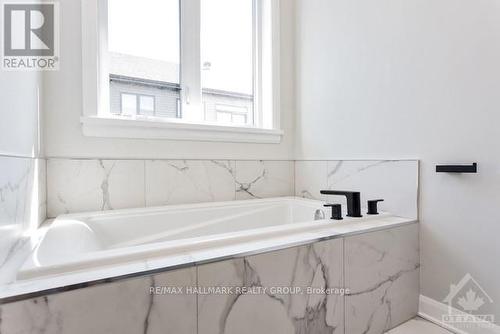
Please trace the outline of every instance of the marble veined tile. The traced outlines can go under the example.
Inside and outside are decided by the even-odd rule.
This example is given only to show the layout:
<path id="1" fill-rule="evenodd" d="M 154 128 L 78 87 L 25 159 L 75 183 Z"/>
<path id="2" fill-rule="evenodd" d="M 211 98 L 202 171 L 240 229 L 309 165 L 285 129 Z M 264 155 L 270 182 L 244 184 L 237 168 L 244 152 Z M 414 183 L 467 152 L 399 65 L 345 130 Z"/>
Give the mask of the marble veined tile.
<path id="1" fill-rule="evenodd" d="M 346 334 L 380 334 L 416 316 L 418 308 L 419 286 L 419 238 L 418 223 L 406 226 L 382 231 L 363 234 L 345 238 L 345 278 L 346 288 L 350 288 L 350 295 L 346 296 L 345 310 L 346 314 Z"/>
<path id="2" fill-rule="evenodd" d="M 414 160 L 407 160 L 395 161 L 386 160 L 382 161 L 328 161 L 327 172 L 327 189 L 348 190 L 361 191 L 362 201 L 362 207 L 366 207 L 366 201 L 370 199 L 376 199 L 381 198 L 386 201 L 379 203 L 380 210 L 386 211 L 396 215 L 411 218 L 417 218 L 418 190 L 418 161 Z M 334 197 L 336 202 L 342 203 L 345 209 L 345 198 L 340 197 Z"/>
<path id="3" fill-rule="evenodd" d="M 144 161 L 124 160 L 87 160 L 65 159 L 49 159 L 47 165 L 48 217 L 55 217 L 60 214 L 91 211 L 98 211 L 138 207 L 144 207 L 145 202 L 144 189 Z"/>
<path id="4" fill-rule="evenodd" d="M 334 293 L 327 294 L 327 289 L 342 288 L 342 240 L 332 240 L 311 245 L 263 254 L 217 264 L 211 264 L 199 267 L 198 278 L 199 286 L 223 286 L 232 285 L 249 288 L 248 292 L 234 293 L 230 295 L 208 296 L 199 296 L 199 334 L 224 333 L 228 334 L 253 333 L 343 333 L 343 297 Z"/>
<path id="5" fill-rule="evenodd" d="M 161 205 L 205 202 L 234 200 L 235 196 L 234 175 L 234 163 L 230 161 L 204 160 L 152 160 L 146 162 L 146 202 L 147 206 L 156 206 Z"/>
<path id="6" fill-rule="evenodd" d="M 165 333 L 188 334 L 196 334 L 196 294 L 150 294 L 150 286 L 193 286 L 196 282 L 196 273 L 195 268 L 191 268 L 147 277 L 102 285 L 13 303 L 0 306 L 0 333 L 5 334 L 19 334 L 23 333 L 38 334 L 46 333 L 57 334 L 86 334 L 91 333 L 122 334 L 156 334 Z"/>
<path id="7" fill-rule="evenodd" d="M 294 196 L 294 162 L 290 161 L 236 161 L 235 164 L 236 199 L 240 200 L 244 199 L 263 198 L 286 196 Z"/>
<path id="8" fill-rule="evenodd" d="M 247 258 L 247 273 L 251 272 L 255 284 L 268 288 L 271 297 L 280 301 L 286 311 L 295 333 L 343 333 L 343 297 L 335 293 L 327 294 L 326 289 L 343 288 L 342 267 L 342 240 L 331 240 L 313 244 L 255 256 Z M 272 287 L 289 287 L 300 287 L 300 293 L 272 292 Z M 262 328 L 262 332 L 266 332 L 266 328 Z M 314 292 L 308 289 L 315 288 Z"/>
<path id="9" fill-rule="evenodd" d="M 0 227 L 0 291 L 3 285 L 9 284 L 15 281 L 19 268 L 25 261 L 34 247 L 34 243 L 30 237 L 23 233 L 25 231 L 20 227 L 14 227 L 5 228 L 7 227 Z"/>
<path id="10" fill-rule="evenodd" d="M 36 226 L 40 226 L 47 218 L 47 159 L 36 159 L 35 163 L 35 167 L 38 173 L 37 178 L 34 179 L 37 184 L 34 190 L 37 190 L 38 196 L 37 198 L 38 202 L 38 220 Z"/>
<path id="11" fill-rule="evenodd" d="M 36 227 L 40 221 L 44 219 L 45 191 L 44 187 L 45 173 L 45 160 L 41 159 L 10 157 L 0 156 L 0 227 L 5 226 L 13 227 L 15 225 L 22 228 Z"/>
<path id="12" fill-rule="evenodd" d="M 232 288 L 232 291 L 224 293 L 212 293 L 208 294 L 200 293 L 198 297 L 198 324 L 199 330 L 198 334 L 214 334 L 225 333 L 226 323 L 229 314 L 232 310 L 234 305 L 240 296 L 238 292 L 234 289 L 246 286 L 245 277 L 245 263 L 243 258 L 198 266 L 198 287 L 203 289 L 213 287 L 225 287 Z"/>
<path id="13" fill-rule="evenodd" d="M 9 283 L 15 279 L 17 269 L 23 262 L 31 250 L 30 238 L 23 234 L 26 230 L 37 228 L 45 218 L 45 160 L 41 159 L 24 158 L 0 156 L 0 280 L 0 284 Z"/>
<path id="14" fill-rule="evenodd" d="M 45 219 L 45 159 L 24 158 L 0 156 L 0 285 L 10 283 L 15 280 L 18 268 L 23 263 L 33 246 L 30 238 L 24 233 L 28 230 L 37 228 Z"/>
<path id="15" fill-rule="evenodd" d="M 312 199 L 323 200 L 328 197 L 320 194 L 320 190 L 327 189 L 327 161 L 296 161 L 295 166 L 295 196 Z"/>

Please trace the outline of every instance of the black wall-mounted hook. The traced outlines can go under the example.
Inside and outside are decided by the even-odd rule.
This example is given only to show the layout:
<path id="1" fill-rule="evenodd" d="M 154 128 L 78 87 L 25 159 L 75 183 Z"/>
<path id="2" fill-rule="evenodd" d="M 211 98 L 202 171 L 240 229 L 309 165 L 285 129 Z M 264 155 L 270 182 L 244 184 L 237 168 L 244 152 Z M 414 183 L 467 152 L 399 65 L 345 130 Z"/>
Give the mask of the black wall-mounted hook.
<path id="1" fill-rule="evenodd" d="M 477 163 L 472 163 L 472 165 L 437 165 L 436 168 L 436 172 L 439 173 L 477 173 Z"/>

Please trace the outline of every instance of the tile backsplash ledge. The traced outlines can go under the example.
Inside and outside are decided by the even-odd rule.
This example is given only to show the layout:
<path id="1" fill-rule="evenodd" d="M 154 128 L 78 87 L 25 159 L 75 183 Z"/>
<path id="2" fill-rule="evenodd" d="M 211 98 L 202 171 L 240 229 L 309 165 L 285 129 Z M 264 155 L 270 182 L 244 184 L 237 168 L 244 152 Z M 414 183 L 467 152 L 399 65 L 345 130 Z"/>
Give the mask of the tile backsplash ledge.
<path id="1" fill-rule="evenodd" d="M 167 205 L 216 201 L 224 201 L 285 196 L 296 196 L 326 200 L 319 193 L 319 189 L 328 188 L 358 190 L 362 192 L 363 200 L 381 197 L 387 200 L 380 205 L 381 209 L 395 214 L 412 218 L 417 218 L 418 170 L 418 160 L 344 161 L 324 161 L 194 160 L 129 160 L 73 159 L 54 158 L 47 161 L 47 217 L 53 218 L 61 214 L 69 213 Z M 343 198 L 337 198 L 336 202 L 344 203 Z"/>
<path id="2" fill-rule="evenodd" d="M 295 168 L 295 195 L 308 198 L 333 201 L 332 196 L 326 196 L 319 193 L 320 189 L 329 189 L 361 191 L 362 207 L 366 205 L 366 201 L 372 199 L 385 199 L 379 205 L 380 209 L 402 217 L 418 218 L 418 160 L 394 160 L 366 161 L 343 160 L 341 161 L 296 161 Z M 341 203 L 346 209 L 346 198 L 338 197 L 334 202 Z"/>

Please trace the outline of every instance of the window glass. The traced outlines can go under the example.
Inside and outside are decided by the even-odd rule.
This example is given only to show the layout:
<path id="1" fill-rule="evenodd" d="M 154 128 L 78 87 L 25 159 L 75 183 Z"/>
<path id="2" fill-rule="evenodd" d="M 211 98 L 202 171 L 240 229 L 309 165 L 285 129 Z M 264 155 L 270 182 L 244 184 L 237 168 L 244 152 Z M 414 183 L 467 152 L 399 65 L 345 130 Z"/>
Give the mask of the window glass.
<path id="1" fill-rule="evenodd" d="M 231 113 L 223 112 L 217 112 L 217 121 L 223 123 L 230 124 L 232 122 L 231 117 Z"/>
<path id="2" fill-rule="evenodd" d="M 241 125 L 246 124 L 246 115 L 238 114 L 233 114 L 232 121 L 232 123 Z"/>
<path id="3" fill-rule="evenodd" d="M 121 114 L 125 116 L 133 116 L 137 114 L 137 96 L 133 94 L 121 94 Z"/>
<path id="4" fill-rule="evenodd" d="M 201 0 L 201 57 L 202 97 L 205 104 L 205 118 L 209 120 L 214 118 L 208 111 L 216 109 L 209 105 L 221 102 L 227 105 L 239 107 L 243 106 L 253 113 L 253 74 L 254 70 L 253 61 L 254 48 L 253 35 L 253 0 L 247 0 Z M 227 116 L 222 117 L 226 123 Z"/>
<path id="5" fill-rule="evenodd" d="M 188 50 L 196 55 L 199 51 L 201 63 L 191 64 L 188 56 L 182 66 L 183 71 L 200 71 L 201 83 L 196 76 L 184 75 L 185 99 L 181 98 L 180 15 L 180 0 L 108 0 L 108 48 L 111 113 L 118 115 L 136 115 L 172 118 L 182 118 L 184 114 L 190 119 L 228 124 L 247 125 L 256 125 L 263 122 L 261 117 L 257 123 L 254 110 L 255 34 L 255 25 L 254 0 L 200 0 L 200 39 L 198 44 L 198 32 L 187 32 L 181 38 L 196 41 L 193 48 Z M 197 20 L 198 16 L 195 11 L 189 18 Z M 201 86 L 201 90 L 193 93 L 192 88 Z M 190 99 L 190 88 L 192 95 L 196 94 L 195 98 Z M 201 104 L 197 97 L 201 94 Z M 183 113 L 182 106 L 186 107 Z"/>
<path id="6" fill-rule="evenodd" d="M 108 47 L 110 54 L 110 73 L 129 76 L 137 78 L 148 79 L 173 83 L 179 83 L 180 48 L 179 19 L 179 0 L 108 0 Z"/>
<path id="7" fill-rule="evenodd" d="M 140 114 L 143 115 L 154 116 L 155 114 L 155 101 L 154 97 L 141 95 L 140 98 L 139 102 L 140 108 Z"/>
<path id="8" fill-rule="evenodd" d="M 180 15 L 179 0 L 108 0 L 108 48 L 110 80 L 110 91 L 111 113 L 120 114 L 119 100 L 120 92 L 127 91 L 151 96 L 140 101 L 140 113 L 144 115 L 176 118 L 180 113 L 177 109 L 177 101 L 180 97 Z M 158 110 L 154 110 L 154 100 L 158 101 Z"/>

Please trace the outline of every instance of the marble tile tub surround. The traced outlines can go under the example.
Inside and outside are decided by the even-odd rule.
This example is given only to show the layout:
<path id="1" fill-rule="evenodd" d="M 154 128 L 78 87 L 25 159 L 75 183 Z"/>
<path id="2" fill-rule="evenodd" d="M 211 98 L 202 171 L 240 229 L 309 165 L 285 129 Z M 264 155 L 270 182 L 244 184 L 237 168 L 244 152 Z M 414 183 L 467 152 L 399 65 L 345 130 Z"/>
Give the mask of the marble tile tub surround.
<path id="1" fill-rule="evenodd" d="M 258 294 L 200 295 L 198 301 L 198 312 L 199 334 L 238 333 L 344 333 L 343 295 L 322 293 L 324 289 L 343 288 L 343 239 L 336 239 L 259 255 L 212 264 L 198 267 L 198 286 L 231 286 L 265 290 Z M 308 286 L 317 289 L 317 293 L 307 293 Z M 292 287 L 291 291 L 278 289 Z"/>
<path id="2" fill-rule="evenodd" d="M 15 225 L 24 228 L 29 228 L 32 223 L 37 228 L 36 222 L 45 219 L 45 180 L 46 168 L 44 159 L 39 159 L 18 157 L 4 156 L 0 155 L 0 228 Z"/>
<path id="3" fill-rule="evenodd" d="M 324 229 L 270 238 L 266 238 L 228 245 L 220 245 L 209 248 L 178 253 L 161 257 L 142 260 L 113 265 L 112 267 L 90 267 L 83 271 L 69 272 L 62 275 L 42 277 L 32 280 L 19 280 L 0 287 L 0 303 L 6 303 L 40 296 L 102 284 L 103 282 L 118 281 L 129 278 L 146 276 L 172 270 L 237 258 L 311 244 L 320 241 L 344 238 L 353 235 L 389 229 L 416 223 L 413 219 L 392 216 L 387 218 L 361 221 L 356 224 L 330 224 Z M 17 269 L 12 275 L 17 275 Z"/>
<path id="4" fill-rule="evenodd" d="M 0 305 L 0 334 L 40 334 L 44 333 L 57 334 L 87 334 L 91 333 L 100 334 L 158 334 L 162 333 L 195 334 L 197 329 L 196 308 L 196 294 L 184 294 L 154 295 L 149 293 L 150 286 L 168 286 L 183 287 L 196 285 L 196 267 L 185 269 L 125 281 L 110 283 L 88 288 L 57 294 L 4 305 Z"/>
<path id="5" fill-rule="evenodd" d="M 6 304 L 0 306 L 0 330 L 1 334 L 26 333 L 112 333 L 129 334 L 142 333 L 224 333 L 228 334 L 267 333 L 380 333 L 416 316 L 418 285 L 412 278 L 418 274 L 418 248 L 414 248 L 418 235 L 418 223 L 400 227 L 337 239 L 236 259 L 229 260 L 123 281 Z M 268 288 L 261 292 L 243 294 L 235 289 L 229 293 L 205 293 L 212 287 L 235 287 Z M 150 287 L 182 287 L 180 293 L 150 294 Z M 314 294 L 272 289 L 278 287 L 310 287 L 318 288 Z M 320 289 L 345 287 L 352 291 L 353 295 L 326 294 Z M 391 310 L 391 322 L 386 321 L 386 310 Z M 185 289 L 190 286 L 199 288 L 193 293 Z M 353 273 L 364 274 L 353 280 Z M 394 243 L 390 246 L 386 245 L 387 240 Z"/>
<path id="6" fill-rule="evenodd" d="M 0 281 L 0 285 L 11 281 L 15 278 L 14 271 L 24 260 L 31 250 L 31 238 L 27 236 L 26 231 L 37 228 L 45 219 L 45 170 L 45 160 L 41 159 L 5 156 L 0 156 Z"/>
<path id="7" fill-rule="evenodd" d="M 345 238 L 344 251 L 345 270 L 344 274 L 346 286 L 350 288 L 351 292 L 345 299 L 346 329 L 346 334 L 369 334 L 382 333 L 401 324 L 415 316 L 418 310 L 420 265 L 419 254 L 419 228 L 417 224 Z"/>
<path id="8" fill-rule="evenodd" d="M 285 196 L 292 196 L 294 192 L 294 161 L 240 161 L 218 160 L 89 160 L 67 159 L 48 159 L 48 217 L 53 218 L 60 214 L 115 209 L 217 201 Z"/>
<path id="9" fill-rule="evenodd" d="M 379 197 L 386 198 L 385 202 L 380 204 L 381 209 L 406 217 L 417 218 L 418 170 L 418 161 L 413 160 L 401 161 L 239 161 L 225 160 L 126 160 L 66 159 L 48 159 L 48 217 L 53 218 L 61 214 L 90 211 L 216 201 L 221 201 L 296 195 L 302 197 L 318 199 L 327 199 L 319 195 L 319 190 L 327 188 L 362 190 L 363 201 Z M 338 198 L 334 201 L 345 203 L 344 199 Z"/>
<path id="10" fill-rule="evenodd" d="M 340 203 L 346 208 L 346 200 L 342 197 L 325 196 L 318 193 L 320 189 L 356 190 L 361 192 L 362 198 L 362 206 L 366 207 L 366 200 L 382 198 L 386 200 L 378 204 L 381 210 L 405 217 L 417 219 L 418 215 L 418 184 L 419 164 L 418 160 L 361 160 L 357 161 L 349 160 L 339 160 L 337 161 L 296 161 L 295 168 L 295 195 L 302 197 Z"/>

